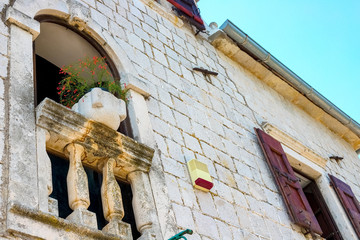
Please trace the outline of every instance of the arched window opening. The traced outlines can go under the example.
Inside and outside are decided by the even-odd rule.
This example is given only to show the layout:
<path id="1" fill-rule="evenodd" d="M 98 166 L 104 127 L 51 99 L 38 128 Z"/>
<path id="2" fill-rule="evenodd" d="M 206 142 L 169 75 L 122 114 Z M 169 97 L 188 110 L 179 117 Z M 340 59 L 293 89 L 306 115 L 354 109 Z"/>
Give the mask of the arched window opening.
<path id="1" fill-rule="evenodd" d="M 115 67 L 116 66 L 97 42 L 60 19 L 45 15 L 35 17 L 40 23 L 40 34 L 34 42 L 34 66 L 35 100 L 36 106 L 47 97 L 59 103 L 59 97 L 57 93 L 57 86 L 62 77 L 59 73 L 62 66 L 73 63 L 86 56 L 91 57 L 105 57 L 108 65 L 113 76 L 116 81 L 120 80 L 119 73 Z M 69 206 L 66 179 L 69 167 L 69 162 L 55 155 L 49 154 L 52 168 L 52 173 L 53 191 L 50 196 L 58 201 L 58 207 L 59 217 L 66 218 L 72 211 Z M 90 197 L 90 205 L 88 210 L 96 214 L 98 229 L 102 229 L 108 222 L 104 219 L 101 198 L 101 194 L 102 174 L 90 168 L 84 167 L 88 177 Z M 132 207 L 132 194 L 130 184 L 118 181 L 122 194 L 125 214 L 123 221 L 131 224 L 132 232 L 134 239 L 141 235 L 136 229 L 136 225 Z M 129 121 L 122 122 L 118 131 L 132 138 Z"/>

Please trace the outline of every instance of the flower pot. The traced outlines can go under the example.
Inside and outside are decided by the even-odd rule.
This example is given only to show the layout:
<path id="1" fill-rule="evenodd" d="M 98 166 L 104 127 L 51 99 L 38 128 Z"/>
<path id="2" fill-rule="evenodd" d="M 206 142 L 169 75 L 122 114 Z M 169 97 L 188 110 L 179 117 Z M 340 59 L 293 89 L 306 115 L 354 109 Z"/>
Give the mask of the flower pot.
<path id="1" fill-rule="evenodd" d="M 126 103 L 122 100 L 117 98 L 112 94 L 99 88 L 93 88 L 90 92 L 85 94 L 71 109 L 81 114 L 87 118 L 100 122 L 113 129 L 116 130 L 119 128 L 120 124 L 126 117 Z"/>

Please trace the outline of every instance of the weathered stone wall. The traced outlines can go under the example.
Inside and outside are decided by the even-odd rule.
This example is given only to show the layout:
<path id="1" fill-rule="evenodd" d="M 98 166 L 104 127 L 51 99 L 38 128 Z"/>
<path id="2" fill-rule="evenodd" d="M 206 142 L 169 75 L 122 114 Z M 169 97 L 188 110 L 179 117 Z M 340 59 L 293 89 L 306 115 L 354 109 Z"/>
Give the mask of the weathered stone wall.
<path id="1" fill-rule="evenodd" d="M 155 152 L 154 166 L 150 175 L 160 225 L 165 240 L 184 228 L 194 229 L 194 234 L 187 239 L 306 239 L 300 228 L 291 222 L 282 199 L 269 170 L 255 136 L 253 127 L 260 127 L 263 122 L 269 122 L 296 139 L 324 158 L 333 155 L 343 156 L 344 160 L 339 163 L 329 160 L 324 171 L 324 189 L 328 185 L 325 174 L 330 173 L 346 180 L 360 199 L 360 187 L 357 173 L 360 169 L 359 160 L 350 145 L 331 132 L 323 125 L 289 102 L 245 69 L 233 62 L 212 46 L 207 40 L 207 34 L 195 35 L 193 29 L 186 23 L 181 28 L 160 15 L 156 8 L 145 5 L 141 0 L 60 0 L 52 1 L 38 0 L 11 0 L 12 7 L 33 18 L 40 9 L 55 9 L 82 19 L 98 34 L 105 39 L 120 59 L 125 70 L 130 66 L 133 74 L 145 82 L 151 95 L 147 101 L 154 139 L 144 141 L 154 141 Z M 0 124 L 1 184 L 7 181 L 5 177 L 7 153 L 5 149 L 7 126 L 6 107 L 9 101 L 8 72 L 8 63 L 11 56 L 8 52 L 9 38 L 9 30 L 5 23 L 5 11 L 3 10 L 0 23 Z M 214 182 L 214 187 L 209 194 L 192 188 L 185 161 L 195 158 L 207 164 Z M 194 66 L 204 67 L 220 73 L 217 77 L 206 78 L 200 73 L 192 70 Z M 328 188 L 324 193 L 327 202 L 338 201 Z M 5 188 L 1 187 L 1 203 L 6 203 Z M 341 206 L 334 205 L 334 214 L 341 214 Z M 0 9 L 6 8 L 10 3 L 0 3 Z M 2 210 L 0 220 L 6 218 Z M 5 211 L 5 205 L 1 204 L 1 209 Z M 350 232 L 346 237 L 351 239 Z"/>
<path id="2" fill-rule="evenodd" d="M 6 187 L 7 180 L 6 176 L 7 168 L 7 145 L 6 128 L 8 127 L 7 120 L 6 101 L 5 101 L 7 94 L 5 90 L 8 86 L 7 82 L 9 61 L 8 43 L 9 41 L 9 29 L 4 23 L 5 18 L 4 13 L 5 5 L 9 1 L 2 1 L 0 4 L 0 62 L 0 229 L 3 230 L 4 229 L 5 219 L 6 200 L 7 196 Z"/>

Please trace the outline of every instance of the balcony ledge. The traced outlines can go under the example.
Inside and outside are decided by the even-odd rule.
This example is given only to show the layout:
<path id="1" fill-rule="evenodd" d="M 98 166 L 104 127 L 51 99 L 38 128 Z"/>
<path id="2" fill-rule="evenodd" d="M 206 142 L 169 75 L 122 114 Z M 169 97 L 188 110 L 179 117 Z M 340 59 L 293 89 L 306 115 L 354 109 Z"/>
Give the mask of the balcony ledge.
<path id="1" fill-rule="evenodd" d="M 98 122 L 88 119 L 72 110 L 61 105 L 50 99 L 46 98 L 36 107 L 36 122 L 37 126 L 48 131 L 50 138 L 46 144 L 47 151 L 60 157 L 67 159 L 65 148 L 69 143 L 76 143 L 82 145 L 85 149 L 85 155 L 82 161 L 83 164 L 97 171 L 101 171 L 105 159 L 112 158 L 116 160 L 116 166 L 114 170 L 115 177 L 126 180 L 128 174 L 135 171 L 149 172 L 151 165 L 154 152 L 153 149 L 134 140 Z"/>

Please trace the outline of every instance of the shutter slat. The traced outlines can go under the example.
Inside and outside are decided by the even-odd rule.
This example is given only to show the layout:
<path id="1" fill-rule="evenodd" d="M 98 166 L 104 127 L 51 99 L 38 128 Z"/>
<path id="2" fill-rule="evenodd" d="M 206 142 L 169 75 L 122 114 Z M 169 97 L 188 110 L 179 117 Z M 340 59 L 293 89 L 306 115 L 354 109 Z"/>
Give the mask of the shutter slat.
<path id="1" fill-rule="evenodd" d="M 272 172 L 276 182 L 283 197 L 289 213 L 295 223 L 312 231 L 321 235 L 322 231 L 318 222 L 308 202 L 297 178 L 292 168 L 280 143 L 269 135 L 259 129 L 255 128 L 257 135 L 259 141 L 265 156 L 270 169 Z"/>
<path id="2" fill-rule="evenodd" d="M 330 180 L 334 189 L 340 200 L 353 226 L 358 237 L 360 238 L 360 205 L 353 192 L 352 191 L 351 187 L 347 184 L 334 176 L 329 174 Z"/>

